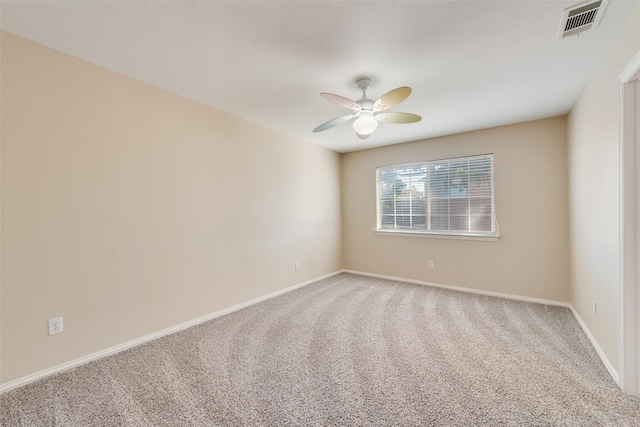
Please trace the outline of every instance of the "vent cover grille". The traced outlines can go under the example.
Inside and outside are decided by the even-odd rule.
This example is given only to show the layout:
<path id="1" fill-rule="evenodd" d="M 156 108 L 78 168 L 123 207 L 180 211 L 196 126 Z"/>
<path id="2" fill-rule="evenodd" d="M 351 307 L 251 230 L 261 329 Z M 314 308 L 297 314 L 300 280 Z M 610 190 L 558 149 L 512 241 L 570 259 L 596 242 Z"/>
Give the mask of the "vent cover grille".
<path id="1" fill-rule="evenodd" d="M 566 9 L 563 14 L 560 29 L 558 36 L 562 38 L 574 35 L 597 26 L 602 16 L 608 0 L 598 0 L 579 4 Z"/>

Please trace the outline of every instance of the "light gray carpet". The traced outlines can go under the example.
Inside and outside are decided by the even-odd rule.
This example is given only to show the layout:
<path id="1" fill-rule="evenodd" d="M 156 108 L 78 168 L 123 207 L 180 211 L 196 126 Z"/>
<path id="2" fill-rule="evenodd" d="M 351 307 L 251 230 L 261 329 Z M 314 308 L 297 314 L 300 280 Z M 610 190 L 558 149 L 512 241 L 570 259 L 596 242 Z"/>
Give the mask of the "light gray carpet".
<path id="1" fill-rule="evenodd" d="M 622 395 L 568 309 L 469 294 L 342 273 L 284 295 L 104 359 L 40 381 L 2 395 L 0 418 L 3 426 L 447 426 L 640 426 L 640 399 Z"/>

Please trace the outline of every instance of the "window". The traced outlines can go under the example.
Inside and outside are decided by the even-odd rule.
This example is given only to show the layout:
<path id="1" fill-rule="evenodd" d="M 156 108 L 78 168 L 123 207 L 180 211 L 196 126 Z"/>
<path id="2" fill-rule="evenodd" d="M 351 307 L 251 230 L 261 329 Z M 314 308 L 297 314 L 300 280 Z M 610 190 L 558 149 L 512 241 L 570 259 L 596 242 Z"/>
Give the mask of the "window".
<path id="1" fill-rule="evenodd" d="M 377 183 L 378 231 L 485 237 L 499 237 L 495 218 L 493 180 L 493 154 L 450 159 L 377 168 Z"/>

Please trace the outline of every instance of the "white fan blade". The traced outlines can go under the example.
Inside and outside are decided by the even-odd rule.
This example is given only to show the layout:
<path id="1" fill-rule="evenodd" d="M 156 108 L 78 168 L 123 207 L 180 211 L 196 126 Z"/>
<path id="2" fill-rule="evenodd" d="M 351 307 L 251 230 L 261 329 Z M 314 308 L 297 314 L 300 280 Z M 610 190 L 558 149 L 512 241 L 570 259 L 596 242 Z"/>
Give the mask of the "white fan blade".
<path id="1" fill-rule="evenodd" d="M 381 97 L 374 103 L 373 107 L 373 111 L 383 111 L 397 105 L 403 101 L 411 94 L 412 90 L 411 87 L 400 87 L 388 92 Z"/>
<path id="2" fill-rule="evenodd" d="M 361 110 L 361 106 L 356 102 L 344 97 L 335 94 L 327 93 L 320 93 L 321 97 L 330 102 L 338 105 L 352 110 L 356 113 Z"/>
<path id="3" fill-rule="evenodd" d="M 417 122 L 421 120 L 421 116 L 415 114 L 400 112 L 386 112 L 384 113 L 375 113 L 374 116 L 379 122 L 392 123 L 412 123 Z"/>
<path id="4" fill-rule="evenodd" d="M 317 127 L 312 131 L 315 133 L 320 132 L 326 130 L 343 123 L 356 116 L 355 114 L 351 115 L 347 115 L 336 118 L 325 123 Z"/>

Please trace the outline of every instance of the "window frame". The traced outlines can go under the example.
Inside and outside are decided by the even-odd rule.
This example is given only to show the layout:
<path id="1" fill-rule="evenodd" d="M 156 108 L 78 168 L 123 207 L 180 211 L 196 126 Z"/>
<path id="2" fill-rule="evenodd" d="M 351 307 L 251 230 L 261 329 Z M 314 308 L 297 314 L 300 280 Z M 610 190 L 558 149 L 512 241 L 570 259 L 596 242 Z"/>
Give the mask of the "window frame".
<path id="1" fill-rule="evenodd" d="M 495 160 L 493 152 L 475 155 L 429 160 L 420 162 L 383 166 L 376 167 L 376 229 L 373 231 L 378 235 L 397 235 L 413 237 L 422 237 L 448 239 L 477 240 L 498 241 L 500 234 L 495 209 Z M 428 172 L 433 164 L 444 163 L 448 164 L 463 161 L 469 161 L 477 159 L 487 158 L 491 158 L 490 171 L 491 215 L 491 231 L 469 231 L 447 230 L 431 230 L 408 228 L 382 228 L 382 222 L 383 210 L 381 206 L 381 172 L 389 170 L 416 168 L 425 168 Z M 427 193 L 424 198 L 426 204 L 425 209 L 425 225 L 430 220 L 426 217 L 430 215 L 431 204 L 434 199 L 429 193 L 429 189 L 424 189 Z M 412 217 L 415 216 L 411 211 L 408 216 Z M 447 217 L 451 219 L 451 213 L 449 212 Z M 452 196 L 445 198 L 451 200 Z"/>

